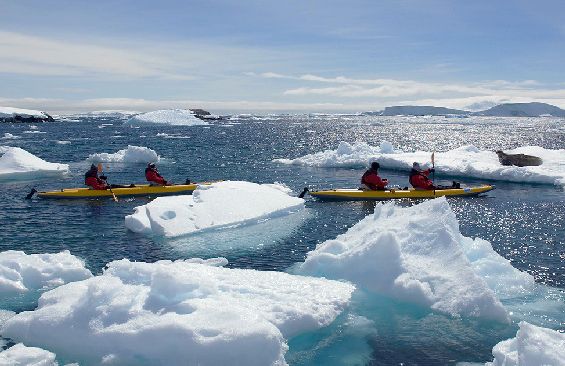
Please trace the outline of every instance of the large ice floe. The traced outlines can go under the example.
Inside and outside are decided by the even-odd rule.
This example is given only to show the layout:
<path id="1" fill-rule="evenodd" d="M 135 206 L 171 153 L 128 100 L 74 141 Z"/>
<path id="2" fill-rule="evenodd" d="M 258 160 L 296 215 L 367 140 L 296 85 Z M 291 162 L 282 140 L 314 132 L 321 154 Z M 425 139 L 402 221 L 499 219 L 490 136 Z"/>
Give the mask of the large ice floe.
<path id="1" fill-rule="evenodd" d="M 160 157 L 157 152 L 147 147 L 128 145 L 128 148 L 120 150 L 115 153 L 98 153 L 89 155 L 87 160 L 94 163 L 102 162 L 121 163 L 140 163 L 159 162 Z"/>
<path id="2" fill-rule="evenodd" d="M 495 151 L 481 150 L 474 146 L 469 145 L 443 152 L 435 152 L 435 162 L 436 174 L 455 176 L 473 177 L 481 179 L 497 180 L 517 182 L 565 185 L 565 149 L 552 150 L 536 146 L 527 146 L 505 151 L 511 154 L 524 154 L 537 156 L 543 159 L 543 164 L 539 166 L 522 167 L 501 165 Z M 431 152 L 425 151 L 406 152 L 394 148 L 391 143 L 384 141 L 378 147 L 362 142 L 352 144 L 345 142 L 341 142 L 336 150 L 328 150 L 292 159 L 275 159 L 274 161 L 285 164 L 319 167 L 367 167 L 371 161 L 377 161 L 381 164 L 381 168 L 410 171 L 413 162 L 430 163 Z"/>
<path id="3" fill-rule="evenodd" d="M 21 343 L 19 343 L 0 353 L 0 365 L 11 366 L 23 366 L 27 365 L 38 366 L 57 366 L 59 362 L 56 362 L 56 355 L 53 353 L 37 347 L 28 347 Z"/>
<path id="4" fill-rule="evenodd" d="M 85 268 L 84 262 L 80 259 L 74 256 L 68 251 L 63 251 L 59 253 L 27 254 L 21 251 L 8 250 L 0 253 L 0 294 L 4 297 L 16 293 L 52 288 L 66 283 L 85 279 L 92 276 L 91 272 Z"/>
<path id="5" fill-rule="evenodd" d="M 18 147 L 0 146 L 0 181 L 28 179 L 62 176 L 69 172 L 69 166 L 65 164 L 54 163 L 48 162 L 32 154 L 25 150 Z"/>
<path id="6" fill-rule="evenodd" d="M 132 117 L 125 123 L 133 125 L 146 124 L 163 124 L 181 126 L 189 126 L 208 125 L 209 123 L 198 118 L 189 110 L 181 109 L 170 109 L 166 110 L 160 110 L 139 114 Z"/>
<path id="7" fill-rule="evenodd" d="M 290 189 L 278 184 L 259 184 L 242 181 L 223 181 L 207 185 L 200 185 L 196 191 L 191 195 L 160 197 L 145 205 L 136 207 L 134 213 L 125 217 L 125 225 L 129 230 L 140 233 L 171 237 L 188 234 L 206 230 L 247 225 L 264 221 L 272 218 L 284 216 L 297 212 L 304 207 L 304 200 L 290 195 Z"/>
<path id="8" fill-rule="evenodd" d="M 386 295 L 398 300 L 416 304 L 449 314 L 476 317 L 505 322 L 509 320 L 507 312 L 487 282 L 477 273 L 467 257 L 464 246 L 472 245 L 473 240 L 462 236 L 455 216 L 445 198 L 439 198 L 404 209 L 391 203 L 377 205 L 374 214 L 368 216 L 335 239 L 326 241 L 307 254 L 306 260 L 293 269 L 296 273 L 350 281 L 362 290 Z"/>
<path id="9" fill-rule="evenodd" d="M 532 366 L 536 365 L 553 366 L 565 365 L 565 335 L 554 330 L 540 327 L 524 322 L 520 322 L 518 331 L 515 338 L 503 341 L 494 346 L 493 351 L 494 361 L 484 364 L 487 366 Z"/>
<path id="10" fill-rule="evenodd" d="M 284 355 L 288 349 L 287 338 L 326 326 L 341 313 L 348 303 L 354 288 L 351 284 L 318 278 L 292 275 L 286 273 L 217 267 L 218 262 L 200 261 L 161 261 L 154 263 L 136 263 L 124 259 L 109 263 L 103 274 L 86 280 L 63 285 L 42 295 L 37 310 L 19 313 L 8 319 L 0 331 L 2 335 L 30 346 L 40 347 L 56 353 L 62 360 L 84 364 L 110 364 L 129 365 L 150 364 L 177 365 L 181 364 L 216 365 L 286 365 Z"/>

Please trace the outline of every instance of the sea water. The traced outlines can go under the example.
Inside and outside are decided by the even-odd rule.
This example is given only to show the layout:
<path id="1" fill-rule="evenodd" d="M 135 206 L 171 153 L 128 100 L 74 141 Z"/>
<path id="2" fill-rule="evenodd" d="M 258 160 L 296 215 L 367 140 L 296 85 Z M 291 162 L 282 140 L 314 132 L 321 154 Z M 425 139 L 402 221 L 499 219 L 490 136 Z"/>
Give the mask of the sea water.
<path id="1" fill-rule="evenodd" d="M 108 200 L 23 200 L 32 187 L 45 190 L 82 186 L 84 173 L 91 164 L 85 160 L 93 153 L 112 153 L 132 145 L 150 147 L 160 155 L 159 171 L 168 179 L 178 183 L 186 181 L 245 180 L 261 183 L 281 182 L 298 194 L 304 186 L 323 188 L 357 187 L 363 168 L 315 168 L 278 164 L 273 158 L 294 158 L 327 149 L 336 149 L 340 142 L 365 142 L 377 146 L 384 140 L 403 150 L 443 151 L 471 144 L 483 150 L 503 150 L 530 145 L 553 149 L 565 149 L 565 129 L 563 119 L 403 117 L 312 115 L 278 115 L 235 118 L 213 122 L 208 126 L 124 125 L 121 116 L 72 116 L 68 121 L 39 124 L 32 135 L 28 124 L 0 124 L 0 137 L 8 133 L 19 138 L 1 139 L 0 145 L 20 147 L 48 161 L 69 164 L 71 173 L 67 178 L 0 183 L 0 224 L 2 228 L 0 250 L 22 250 L 28 253 L 58 252 L 65 249 L 82 258 L 93 273 L 100 273 L 107 262 L 123 258 L 149 262 L 164 259 L 227 257 L 229 267 L 284 271 L 304 258 L 307 252 L 323 241 L 335 238 L 374 210 L 375 202 L 320 202 L 308 199 L 305 212 L 298 218 L 289 217 L 260 228 L 248 227 L 171 239 L 148 237 L 130 232 L 124 227 L 124 216 L 132 213 L 134 207 L 147 203 L 149 198 L 121 199 L 118 203 Z M 295 365 L 328 364 L 416 364 L 420 365 L 453 364 L 460 361 L 484 362 L 491 359 L 490 353 L 493 345 L 516 334 L 516 326 L 452 317 L 374 295 L 356 293 L 351 307 L 330 326 L 317 332 L 301 335 L 290 340 L 286 361 Z M 496 251 L 512 262 L 513 266 L 534 276 L 537 282 L 562 292 L 565 287 L 565 193 L 560 186 L 512 183 L 496 181 L 496 190 L 483 197 L 448 199 L 459 221 L 463 235 L 489 240 Z M 103 164 L 110 183 L 143 183 L 145 165 L 138 163 Z M 380 174 L 393 184 L 408 185 L 406 173 L 386 170 L 384 166 Z M 15 312 L 34 309 L 34 302 L 15 302 L 5 307 Z M 565 330 L 564 316 L 544 326 Z M 467 184 L 480 184 L 485 180 L 457 178 Z M 438 181 L 450 182 L 450 177 L 437 176 Z M 436 160 L 437 169 L 441 171 L 441 161 Z M 414 202 L 399 202 L 408 206 Z"/>

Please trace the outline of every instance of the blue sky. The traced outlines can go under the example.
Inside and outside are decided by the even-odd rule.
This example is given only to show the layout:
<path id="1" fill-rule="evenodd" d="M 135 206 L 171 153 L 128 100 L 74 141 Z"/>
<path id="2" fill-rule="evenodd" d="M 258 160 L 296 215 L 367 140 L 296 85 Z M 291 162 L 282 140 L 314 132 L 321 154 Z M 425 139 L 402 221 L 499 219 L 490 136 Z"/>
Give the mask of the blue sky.
<path id="1" fill-rule="evenodd" d="M 350 112 L 380 109 L 388 105 L 419 104 L 478 109 L 502 102 L 542 101 L 565 107 L 565 3 L 561 0 L 548 1 L 498 0 L 459 1 L 455 0 L 337 1 L 254 1 L 203 0 L 199 1 L 108 1 L 0 0 L 0 105 L 60 112 L 108 109 L 147 110 L 178 107 L 201 107 L 216 112 Z"/>

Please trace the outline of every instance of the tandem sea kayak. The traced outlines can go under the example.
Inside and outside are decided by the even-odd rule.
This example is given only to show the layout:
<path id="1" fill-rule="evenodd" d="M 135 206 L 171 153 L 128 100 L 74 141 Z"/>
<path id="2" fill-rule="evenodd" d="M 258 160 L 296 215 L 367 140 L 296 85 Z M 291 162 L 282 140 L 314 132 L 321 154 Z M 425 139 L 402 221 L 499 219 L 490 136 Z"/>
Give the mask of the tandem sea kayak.
<path id="1" fill-rule="evenodd" d="M 66 199 L 73 198 L 103 198 L 107 197 L 112 198 L 114 195 L 118 197 L 129 196 L 153 196 L 174 195 L 191 194 L 197 188 L 197 184 L 186 184 L 184 185 L 158 186 L 144 185 L 135 185 L 134 187 L 120 188 L 112 188 L 112 190 L 95 190 L 88 188 L 75 188 L 63 189 L 56 191 L 49 191 L 37 192 L 37 195 L 42 198 L 62 198 Z"/>
<path id="2" fill-rule="evenodd" d="M 494 189 L 494 185 L 483 185 L 481 186 L 435 190 L 416 190 L 411 188 L 407 190 L 403 189 L 394 189 L 382 191 L 372 191 L 357 189 L 337 189 L 329 190 L 309 191 L 310 195 L 319 199 L 326 200 L 380 200 L 401 199 L 405 198 L 412 199 L 430 199 L 443 196 L 452 197 L 463 197 L 476 196 L 480 194 L 488 192 Z"/>

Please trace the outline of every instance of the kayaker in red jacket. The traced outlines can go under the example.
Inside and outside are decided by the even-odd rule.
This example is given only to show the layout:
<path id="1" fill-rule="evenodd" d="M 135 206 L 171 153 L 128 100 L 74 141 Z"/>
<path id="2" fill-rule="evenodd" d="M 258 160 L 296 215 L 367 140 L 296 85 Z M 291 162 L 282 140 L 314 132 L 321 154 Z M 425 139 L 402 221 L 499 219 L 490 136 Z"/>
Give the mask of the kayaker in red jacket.
<path id="1" fill-rule="evenodd" d="M 367 188 L 371 190 L 385 190 L 385 188 L 388 183 L 388 179 L 381 179 L 378 174 L 378 170 L 380 166 L 378 162 L 371 163 L 371 168 L 364 173 L 361 179 L 361 184 Z"/>
<path id="2" fill-rule="evenodd" d="M 410 173 L 409 180 L 410 184 L 417 190 L 429 190 L 438 189 L 434 185 L 432 181 L 428 178 L 429 174 L 435 171 L 435 169 L 431 169 L 421 170 L 418 162 L 414 162 L 413 167 Z"/>
<path id="3" fill-rule="evenodd" d="M 170 185 L 170 183 L 161 176 L 158 171 L 155 164 L 154 163 L 150 163 L 145 170 L 145 174 L 146 180 L 150 182 L 151 183 L 155 183 L 159 185 Z"/>
<path id="4" fill-rule="evenodd" d="M 92 189 L 97 190 L 105 190 L 109 188 L 108 184 L 105 182 L 105 178 L 104 176 L 98 177 L 98 168 L 93 163 L 90 168 L 85 174 L 85 185 L 90 186 Z"/>

